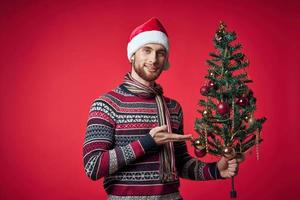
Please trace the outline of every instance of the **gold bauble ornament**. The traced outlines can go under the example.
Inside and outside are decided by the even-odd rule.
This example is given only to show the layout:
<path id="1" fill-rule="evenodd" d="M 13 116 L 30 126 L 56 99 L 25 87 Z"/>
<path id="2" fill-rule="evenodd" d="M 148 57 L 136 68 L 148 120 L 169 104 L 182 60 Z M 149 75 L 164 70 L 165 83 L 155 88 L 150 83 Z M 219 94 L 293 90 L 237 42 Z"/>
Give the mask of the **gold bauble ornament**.
<path id="1" fill-rule="evenodd" d="M 248 115 L 244 117 L 245 121 L 248 122 L 250 118 Z"/>
<path id="2" fill-rule="evenodd" d="M 201 149 L 205 148 L 202 144 L 200 140 L 198 139 L 197 139 L 193 141 L 193 145 L 196 147 L 194 148 Z"/>
<path id="3" fill-rule="evenodd" d="M 256 120 L 252 117 L 251 116 L 248 120 L 248 123 L 251 125 L 253 125 L 255 121 Z"/>
<path id="4" fill-rule="evenodd" d="M 203 117 L 207 118 L 211 118 L 212 114 L 211 110 L 205 109 L 205 111 L 204 109 L 202 113 Z"/>
<path id="5" fill-rule="evenodd" d="M 236 155 L 235 149 L 233 147 L 229 147 L 227 146 L 223 148 L 223 156 L 230 160 L 231 159 L 235 157 Z"/>

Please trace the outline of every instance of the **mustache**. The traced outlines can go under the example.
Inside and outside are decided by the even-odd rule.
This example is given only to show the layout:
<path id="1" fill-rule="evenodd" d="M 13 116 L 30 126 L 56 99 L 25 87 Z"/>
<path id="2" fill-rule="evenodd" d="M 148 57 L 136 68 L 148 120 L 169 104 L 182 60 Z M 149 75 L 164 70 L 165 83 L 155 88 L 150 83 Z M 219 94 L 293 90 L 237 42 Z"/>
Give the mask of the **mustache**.
<path id="1" fill-rule="evenodd" d="M 144 66 L 149 67 L 158 68 L 160 67 L 156 64 L 149 64 L 145 63 Z"/>

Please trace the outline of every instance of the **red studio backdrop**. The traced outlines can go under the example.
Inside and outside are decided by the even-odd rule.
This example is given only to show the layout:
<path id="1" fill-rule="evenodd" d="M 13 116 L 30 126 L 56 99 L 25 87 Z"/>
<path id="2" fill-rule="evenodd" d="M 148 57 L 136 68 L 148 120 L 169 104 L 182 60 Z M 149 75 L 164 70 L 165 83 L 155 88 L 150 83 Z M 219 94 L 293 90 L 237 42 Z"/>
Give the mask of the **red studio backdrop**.
<path id="1" fill-rule="evenodd" d="M 237 32 L 239 41 L 243 46 L 243 51 L 250 59 L 249 76 L 254 82 L 251 86 L 257 98 L 257 116 L 266 116 L 268 119 L 264 126 L 262 134 L 264 141 L 260 146 L 260 160 L 256 161 L 255 150 L 247 155 L 246 161 L 240 166 L 240 170 L 235 182 L 239 199 L 247 200 L 284 199 L 300 199 L 299 180 L 299 127 L 297 123 L 299 119 L 299 51 L 300 3 L 296 1 L 242 1 L 238 0 L 192 1 L 94 1 L 76 0 L 68 1 L 9 0 L 0 2 L 0 60 L 1 76 L 0 149 L 1 167 L 0 200 L 31 199 L 79 199 L 105 199 L 106 195 L 102 187 L 103 180 L 91 181 L 85 176 L 82 159 L 82 147 L 89 108 L 93 100 L 102 94 L 116 87 L 131 68 L 125 55 L 129 33 L 138 25 L 155 16 L 159 18 L 167 29 L 171 42 L 170 69 L 162 74 L 158 81 L 164 88 L 165 94 L 178 100 L 183 107 L 185 120 L 185 132 L 197 135 L 193 130 L 194 119 L 199 116 L 196 111 L 198 101 L 201 97 L 199 91 L 204 82 L 204 77 L 207 72 L 206 60 L 209 52 L 214 50 L 212 39 L 220 20 L 226 21 L 229 29 Z M 212 200 L 229 199 L 230 180 L 201 182 L 182 180 L 180 190 L 185 199 L 208 199 Z M 189 145 L 189 152 L 193 155 L 193 148 Z"/>

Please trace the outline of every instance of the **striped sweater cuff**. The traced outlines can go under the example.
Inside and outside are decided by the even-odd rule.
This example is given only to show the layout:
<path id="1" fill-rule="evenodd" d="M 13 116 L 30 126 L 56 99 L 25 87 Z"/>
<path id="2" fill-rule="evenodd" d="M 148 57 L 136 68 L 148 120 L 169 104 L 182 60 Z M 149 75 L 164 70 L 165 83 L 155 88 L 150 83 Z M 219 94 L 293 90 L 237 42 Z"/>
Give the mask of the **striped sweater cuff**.
<path id="1" fill-rule="evenodd" d="M 150 134 L 147 134 L 139 140 L 142 146 L 146 153 L 149 149 L 150 149 L 156 146 L 156 144 L 154 140 Z"/>
<path id="2" fill-rule="evenodd" d="M 226 179 L 222 177 L 221 176 L 219 170 L 217 166 L 217 163 L 215 162 L 211 163 L 207 163 L 211 177 L 211 179 Z"/>

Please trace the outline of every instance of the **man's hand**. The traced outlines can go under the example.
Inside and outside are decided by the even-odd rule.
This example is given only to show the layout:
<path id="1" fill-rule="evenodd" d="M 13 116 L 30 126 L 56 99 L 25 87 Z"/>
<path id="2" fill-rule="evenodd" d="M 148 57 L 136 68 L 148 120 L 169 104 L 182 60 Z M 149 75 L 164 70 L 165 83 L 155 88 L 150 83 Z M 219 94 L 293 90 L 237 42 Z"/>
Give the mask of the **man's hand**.
<path id="1" fill-rule="evenodd" d="M 191 134 L 187 135 L 182 135 L 178 134 L 170 133 L 167 132 L 167 126 L 165 125 L 161 126 L 159 126 L 152 129 L 151 128 L 150 134 L 153 138 L 157 145 L 161 145 L 170 142 L 183 141 L 192 140 L 193 138 Z"/>
<path id="2" fill-rule="evenodd" d="M 234 158 L 230 160 L 224 156 L 218 161 L 217 166 L 219 170 L 221 177 L 226 178 L 230 178 L 237 175 L 239 166 L 240 163 L 244 161 L 244 155 L 242 155 L 238 158 Z"/>

